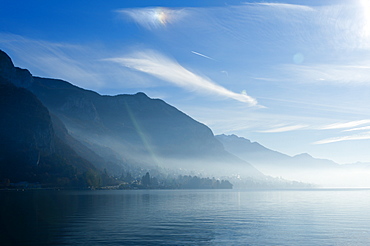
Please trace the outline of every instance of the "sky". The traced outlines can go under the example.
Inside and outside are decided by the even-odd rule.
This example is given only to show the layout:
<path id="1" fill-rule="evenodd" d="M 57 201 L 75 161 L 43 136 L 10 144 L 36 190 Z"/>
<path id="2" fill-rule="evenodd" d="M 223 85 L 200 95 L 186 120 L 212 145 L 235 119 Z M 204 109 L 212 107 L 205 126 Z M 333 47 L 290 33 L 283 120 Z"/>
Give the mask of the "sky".
<path id="1" fill-rule="evenodd" d="M 262 1 L 206 0 L 131 1 L 127 0 L 85 1 L 72 0 L 54 1 L 28 0 L 21 1 L 0 0 L 0 48 L 11 56 L 16 67 L 28 68 L 34 76 L 63 79 L 83 88 L 93 90 L 106 95 L 144 93 L 153 98 L 160 98 L 197 120 L 209 126 L 215 134 L 234 134 L 288 155 L 307 153 L 315 157 L 333 160 L 340 164 L 370 161 L 370 1 L 366 0 L 266 0 Z"/>

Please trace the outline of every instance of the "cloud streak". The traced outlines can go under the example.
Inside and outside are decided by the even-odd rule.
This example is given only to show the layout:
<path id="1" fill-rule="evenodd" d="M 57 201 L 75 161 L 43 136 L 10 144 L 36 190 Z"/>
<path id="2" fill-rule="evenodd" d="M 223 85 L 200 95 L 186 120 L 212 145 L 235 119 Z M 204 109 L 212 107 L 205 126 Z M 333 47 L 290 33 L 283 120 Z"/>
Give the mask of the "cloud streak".
<path id="1" fill-rule="evenodd" d="M 319 129 L 321 129 L 321 130 L 338 129 L 350 128 L 355 127 L 361 125 L 370 123 L 370 120 L 357 120 L 359 121 L 354 121 L 342 123 L 336 123 L 325 126 Z"/>
<path id="2" fill-rule="evenodd" d="M 370 132 L 364 132 L 366 133 L 357 134 L 353 135 L 345 136 L 330 138 L 322 140 L 313 143 L 316 144 L 325 144 L 337 142 L 353 140 L 365 140 L 370 139 Z"/>
<path id="3" fill-rule="evenodd" d="M 280 127 L 272 129 L 260 131 L 258 132 L 265 133 L 275 133 L 286 132 L 291 131 L 298 130 L 308 127 L 307 125 L 291 125 L 293 126 L 288 126 Z"/>
<path id="4" fill-rule="evenodd" d="M 200 53 L 193 51 L 190 52 L 192 53 L 199 56 L 212 60 L 216 61 L 216 60 L 210 57 Z"/>
<path id="5" fill-rule="evenodd" d="M 353 84 L 364 85 L 369 84 L 370 80 L 370 70 L 368 65 L 370 61 L 366 60 L 362 60 L 364 61 L 359 61 L 355 64 L 316 64 L 302 65 L 288 64 L 277 66 L 278 70 L 283 71 L 285 74 L 284 79 L 286 80 L 311 83 L 320 83 L 327 82 L 325 83 L 346 84 Z"/>
<path id="6" fill-rule="evenodd" d="M 341 131 L 344 132 L 361 131 L 365 131 L 360 133 L 344 136 L 334 137 L 321 140 L 314 142 L 313 144 L 319 145 L 320 144 L 325 144 L 339 142 L 344 141 L 359 140 L 363 140 L 370 139 L 370 130 L 369 132 L 370 126 L 358 127 L 355 126 L 359 126 L 370 123 L 370 120 L 366 119 L 364 120 L 352 121 L 348 122 L 331 124 L 320 128 L 318 129 L 323 130 L 331 130 L 346 129 Z M 350 128 L 348 129 L 345 128 Z"/>
<path id="7" fill-rule="evenodd" d="M 357 131 L 370 130 L 370 126 L 364 126 L 366 127 L 361 127 L 355 128 L 344 130 L 344 132 Z"/>
<path id="8" fill-rule="evenodd" d="M 265 6 L 282 9 L 293 10 L 294 10 L 313 11 L 314 9 L 308 6 L 295 4 L 277 3 L 243 3 L 246 5 L 264 6 Z"/>
<path id="9" fill-rule="evenodd" d="M 148 74 L 167 82 L 174 84 L 182 88 L 199 93 L 215 95 L 233 99 L 242 102 L 246 103 L 251 106 L 257 106 L 257 100 L 247 95 L 246 93 L 240 94 L 233 92 L 217 84 L 208 78 L 194 73 L 185 68 L 175 61 L 155 51 L 142 51 L 126 57 L 113 58 L 107 59 L 107 60 L 121 64 L 123 66 Z"/>

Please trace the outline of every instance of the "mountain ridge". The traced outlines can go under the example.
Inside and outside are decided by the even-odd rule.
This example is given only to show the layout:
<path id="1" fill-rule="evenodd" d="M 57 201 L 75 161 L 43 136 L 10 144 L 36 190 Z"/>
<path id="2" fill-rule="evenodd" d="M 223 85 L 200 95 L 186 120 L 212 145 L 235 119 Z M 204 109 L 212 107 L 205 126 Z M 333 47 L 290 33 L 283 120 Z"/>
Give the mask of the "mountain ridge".
<path id="1" fill-rule="evenodd" d="M 287 155 L 277 151 L 267 148 L 260 144 L 256 142 L 252 142 L 248 139 L 234 135 L 235 134 L 229 135 L 222 134 L 220 135 L 216 135 L 216 138 L 220 140 L 224 145 L 227 150 L 244 159 L 250 159 L 252 163 L 257 163 L 257 164 L 265 159 L 276 158 L 271 162 L 285 162 L 289 168 L 296 166 L 292 161 L 310 161 L 321 162 L 323 166 L 329 167 L 338 166 L 340 165 L 328 159 L 324 159 L 316 158 L 307 153 L 302 153 L 292 156 Z M 301 167 L 307 168 L 311 168 L 316 165 L 306 166 L 302 165 Z"/>
<path id="2" fill-rule="evenodd" d="M 307 153 L 302 153 L 294 156 L 290 156 L 267 148 L 257 143 L 253 143 L 248 139 L 234 135 L 226 135 L 222 134 L 216 136 L 224 146 L 226 150 L 244 160 L 248 161 L 259 170 L 265 174 L 274 177 L 281 177 L 290 180 L 296 180 L 302 182 L 315 184 L 326 187 L 368 187 L 370 184 L 368 180 L 368 175 L 370 172 L 370 163 L 358 163 L 341 165 L 331 160 L 316 158 Z"/>
<path id="3" fill-rule="evenodd" d="M 223 145 L 215 138 L 211 129 L 172 106 L 159 99 L 152 99 L 141 92 L 131 95 L 122 94 L 114 96 L 101 95 L 93 91 L 84 89 L 62 80 L 36 77 L 32 77 L 28 70 L 16 68 L 9 57 L 4 52 L 0 51 L 0 75 L 9 78 L 14 85 L 25 88 L 34 94 L 46 107 L 65 127 L 64 133 L 59 136 L 82 156 L 88 157 L 88 153 L 92 151 L 105 161 L 99 167 L 117 175 L 117 165 L 124 171 L 131 165 L 153 167 L 159 166 L 166 168 L 181 169 L 191 171 L 211 173 L 215 170 L 227 170 L 230 175 L 240 172 L 249 177 L 264 177 L 264 175 L 247 162 L 225 151 Z"/>

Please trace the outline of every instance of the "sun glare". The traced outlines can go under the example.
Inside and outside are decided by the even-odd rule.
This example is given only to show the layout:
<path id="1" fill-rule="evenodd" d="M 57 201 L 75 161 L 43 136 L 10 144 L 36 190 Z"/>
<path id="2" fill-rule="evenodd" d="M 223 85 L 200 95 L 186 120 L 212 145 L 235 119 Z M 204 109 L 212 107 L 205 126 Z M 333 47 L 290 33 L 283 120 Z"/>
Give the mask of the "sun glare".
<path id="1" fill-rule="evenodd" d="M 370 1 L 368 0 L 359 0 L 359 3 L 362 10 L 363 28 L 362 32 L 362 36 L 365 38 L 369 38 L 370 36 Z"/>

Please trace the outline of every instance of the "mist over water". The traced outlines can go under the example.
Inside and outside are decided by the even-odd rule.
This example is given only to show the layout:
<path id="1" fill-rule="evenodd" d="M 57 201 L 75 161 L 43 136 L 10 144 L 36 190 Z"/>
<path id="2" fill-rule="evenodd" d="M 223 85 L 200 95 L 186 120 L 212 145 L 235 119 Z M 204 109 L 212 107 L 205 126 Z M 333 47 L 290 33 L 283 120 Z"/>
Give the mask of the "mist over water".
<path id="1" fill-rule="evenodd" d="M 358 189 L 322 189 L 320 190 L 230 190 L 226 191 L 214 190 L 141 190 L 119 191 L 26 191 L 22 192 L 4 191 L 0 193 L 1 200 L 5 201 L 0 211 L 2 221 L 7 221 L 0 233 L 0 245 L 367 245 L 370 237 L 368 205 L 370 205 L 370 190 Z"/>
<path id="2" fill-rule="evenodd" d="M 370 170 L 366 168 L 350 168 L 342 166 L 337 167 L 339 168 L 327 169 L 323 168 L 313 169 L 289 170 L 279 169 L 280 170 L 268 169 L 270 170 L 264 169 L 260 170 L 265 174 L 274 177 L 280 177 L 288 180 L 292 180 L 312 184 L 317 187 L 326 188 L 363 188 L 370 187 L 370 181 L 368 178 L 370 174 Z"/>

